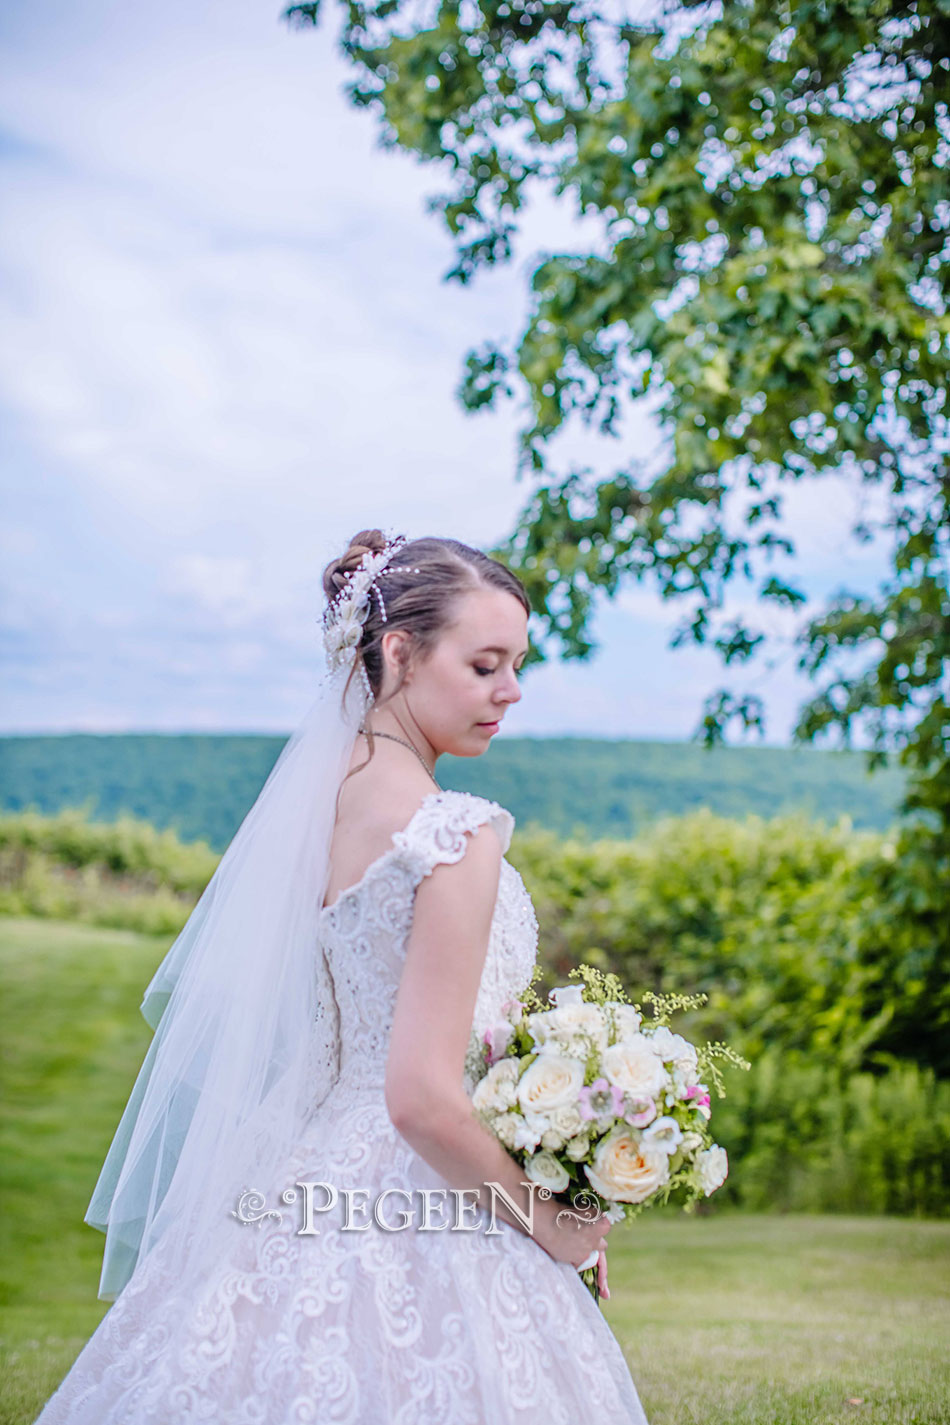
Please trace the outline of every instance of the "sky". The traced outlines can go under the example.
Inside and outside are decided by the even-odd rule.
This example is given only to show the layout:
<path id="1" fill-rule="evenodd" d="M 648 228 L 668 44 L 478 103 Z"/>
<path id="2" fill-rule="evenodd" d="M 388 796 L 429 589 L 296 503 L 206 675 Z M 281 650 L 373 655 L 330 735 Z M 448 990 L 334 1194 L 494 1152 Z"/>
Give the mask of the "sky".
<path id="1" fill-rule="evenodd" d="M 365 526 L 452 537 L 486 548 L 509 532 L 530 488 L 515 476 L 517 409 L 468 415 L 454 398 L 466 351 L 486 340 L 513 337 L 526 309 L 526 277 L 541 251 L 581 250 L 592 233 L 567 205 L 539 195 L 529 206 L 513 262 L 463 285 L 446 281 L 453 245 L 424 200 L 440 189 L 439 167 L 378 146 L 376 118 L 346 100 L 347 67 L 337 45 L 341 13 L 329 4 L 318 30 L 291 30 L 273 0 L 166 0 L 155 6 L 107 0 L 7 0 L 0 13 L 0 329 L 0 460 L 3 512 L 0 534 L 0 732 L 243 731 L 288 733 L 308 709 L 318 674 L 322 568 Z M 646 587 L 632 585 L 599 607 L 591 628 L 599 650 L 587 662 L 553 662 L 529 671 L 500 734 L 686 738 L 695 730 L 704 696 L 724 680 L 713 653 L 666 646 L 679 614 Z M 806 588 L 814 601 L 840 586 L 872 588 L 882 573 L 881 552 L 848 541 L 857 496 L 842 481 L 792 491 L 788 507 Z M 769 743 L 785 743 L 807 686 L 796 672 L 791 621 L 776 613 L 777 660 L 738 683 L 766 698 Z M 562 448 L 604 474 L 658 447 L 649 413 L 633 411 L 620 444 L 578 432 Z"/>

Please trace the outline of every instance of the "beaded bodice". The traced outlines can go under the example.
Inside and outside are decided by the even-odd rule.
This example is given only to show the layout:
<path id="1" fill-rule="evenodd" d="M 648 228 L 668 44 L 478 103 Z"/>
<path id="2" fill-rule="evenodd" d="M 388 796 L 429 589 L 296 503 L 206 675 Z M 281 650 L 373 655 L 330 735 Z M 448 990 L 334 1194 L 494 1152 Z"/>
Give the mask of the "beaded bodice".
<path id="1" fill-rule="evenodd" d="M 467 835 L 491 820 L 507 852 L 515 822 L 510 812 L 494 801 L 466 792 L 442 790 L 427 795 L 403 830 L 393 835 L 391 848 L 369 866 L 362 877 L 320 913 L 321 944 L 331 973 L 339 1027 L 339 1087 L 383 1090 L 387 1052 L 398 987 L 412 923 L 415 892 L 420 883 L 438 864 L 457 862 L 464 854 Z M 469 1094 L 474 1086 L 472 1075 L 484 1031 L 495 1022 L 505 1001 L 518 993 L 529 980 L 537 955 L 538 926 L 533 904 L 518 871 L 503 857 L 486 958 L 476 1001 L 464 1074 L 464 1087 Z"/>

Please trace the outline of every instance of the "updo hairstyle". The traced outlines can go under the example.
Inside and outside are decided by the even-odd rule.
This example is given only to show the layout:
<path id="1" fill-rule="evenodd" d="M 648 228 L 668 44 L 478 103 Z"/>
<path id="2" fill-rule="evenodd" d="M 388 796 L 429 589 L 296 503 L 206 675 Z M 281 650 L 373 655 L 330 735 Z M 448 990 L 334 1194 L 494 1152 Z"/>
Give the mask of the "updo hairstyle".
<path id="1" fill-rule="evenodd" d="M 523 584 L 506 566 L 482 552 L 455 539 L 431 536 L 408 541 L 396 550 L 390 563 L 380 571 L 375 581 L 385 603 L 386 617 L 383 621 L 377 598 L 372 594 L 350 679 L 357 673 L 359 659 L 365 668 L 375 705 L 379 707 L 384 668 L 380 639 L 387 630 L 405 629 L 410 635 L 400 652 L 402 670 L 389 698 L 401 691 L 411 658 L 424 660 L 434 648 L 441 633 L 453 620 L 458 599 L 466 593 L 485 587 L 498 588 L 513 595 L 530 616 L 530 603 Z M 379 553 L 387 546 L 386 536 L 378 529 L 366 529 L 354 535 L 346 552 L 325 567 L 322 584 L 329 603 L 345 586 L 346 576 L 355 571 L 367 552 Z M 420 572 L 404 572 L 406 567 Z"/>

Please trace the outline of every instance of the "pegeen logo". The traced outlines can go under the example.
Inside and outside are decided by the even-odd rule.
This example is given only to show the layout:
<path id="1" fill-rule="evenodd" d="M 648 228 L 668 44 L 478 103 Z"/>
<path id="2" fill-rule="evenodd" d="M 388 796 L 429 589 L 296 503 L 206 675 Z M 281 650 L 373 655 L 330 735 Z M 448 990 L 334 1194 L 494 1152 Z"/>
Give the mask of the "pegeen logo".
<path id="1" fill-rule="evenodd" d="M 398 1232 L 415 1225 L 419 1231 L 485 1231 L 487 1236 L 500 1234 L 495 1218 L 499 1198 L 530 1235 L 534 1232 L 535 1191 L 542 1202 L 554 1196 L 550 1188 L 524 1180 L 530 1196 L 527 1216 L 499 1182 L 489 1181 L 484 1184 L 490 1191 L 490 1208 L 487 1212 L 478 1202 L 478 1188 L 403 1189 L 390 1186 L 376 1195 L 370 1212 L 370 1190 L 366 1188 L 342 1188 L 326 1182 L 301 1181 L 281 1192 L 281 1201 L 288 1206 L 296 1204 L 302 1220 L 295 1235 L 320 1236 L 314 1216 L 330 1213 L 342 1206 L 343 1221 L 339 1231 L 366 1231 L 374 1225 L 387 1232 Z M 265 1196 L 259 1190 L 244 1188 L 235 1208 L 228 1213 L 242 1225 L 261 1224 L 270 1218 L 282 1222 L 284 1214 L 276 1208 L 267 1208 Z M 563 1219 L 573 1220 L 578 1227 L 598 1221 L 604 1215 L 595 1196 L 581 1192 L 572 1207 L 564 1207 L 555 1217 L 559 1226 Z M 389 1207 L 389 1200 L 401 1195 L 409 1206 Z M 446 1197 L 452 1198 L 451 1221 L 445 1221 Z M 416 1199 L 421 1213 L 417 1223 L 412 1201 Z M 390 1212 L 402 1219 L 396 1223 L 386 1219 Z M 442 1220 L 433 1221 L 435 1211 L 442 1214 Z"/>

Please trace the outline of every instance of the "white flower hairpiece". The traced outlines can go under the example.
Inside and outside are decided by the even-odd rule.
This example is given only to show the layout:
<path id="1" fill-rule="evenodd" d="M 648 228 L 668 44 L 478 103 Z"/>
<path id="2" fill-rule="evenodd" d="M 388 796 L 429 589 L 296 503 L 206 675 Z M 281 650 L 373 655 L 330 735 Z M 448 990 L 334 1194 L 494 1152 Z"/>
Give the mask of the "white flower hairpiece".
<path id="1" fill-rule="evenodd" d="M 397 551 L 408 541 L 401 535 L 388 540 L 383 550 L 364 554 L 357 568 L 348 574 L 344 586 L 328 605 L 324 613 L 323 624 L 324 647 L 329 671 L 334 671 L 348 660 L 352 651 L 359 644 L 373 593 L 378 597 L 383 622 L 387 618 L 384 601 L 375 581 Z M 421 572 L 417 569 L 409 570 L 407 565 L 407 572 Z"/>

